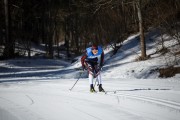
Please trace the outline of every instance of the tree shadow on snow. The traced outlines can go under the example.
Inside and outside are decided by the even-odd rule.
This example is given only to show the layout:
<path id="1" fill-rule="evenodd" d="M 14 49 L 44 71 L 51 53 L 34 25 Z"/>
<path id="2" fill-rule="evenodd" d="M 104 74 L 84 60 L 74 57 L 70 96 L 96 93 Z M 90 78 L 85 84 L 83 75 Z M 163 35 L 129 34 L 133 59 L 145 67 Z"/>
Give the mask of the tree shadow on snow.
<path id="1" fill-rule="evenodd" d="M 132 55 L 136 55 L 137 57 L 141 55 L 140 46 L 140 40 L 139 36 L 134 36 L 136 37 L 132 38 L 123 44 L 123 46 L 117 51 L 120 51 L 116 54 L 110 57 L 105 64 L 108 64 L 110 62 L 116 62 L 124 59 Z M 161 35 L 159 34 L 158 30 L 153 30 L 155 31 L 150 32 L 145 35 L 146 36 L 145 38 L 146 46 L 146 50 L 151 49 L 154 47 L 155 39 Z"/>

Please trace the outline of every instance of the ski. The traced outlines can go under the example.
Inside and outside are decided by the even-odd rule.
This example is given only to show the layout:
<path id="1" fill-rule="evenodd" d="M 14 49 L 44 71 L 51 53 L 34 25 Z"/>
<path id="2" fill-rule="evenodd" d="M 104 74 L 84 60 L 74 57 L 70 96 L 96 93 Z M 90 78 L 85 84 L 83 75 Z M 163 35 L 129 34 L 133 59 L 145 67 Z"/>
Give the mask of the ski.
<path id="1" fill-rule="evenodd" d="M 117 91 L 116 90 L 114 91 L 106 91 L 104 92 L 105 94 L 110 93 L 114 93 L 115 95 Z"/>

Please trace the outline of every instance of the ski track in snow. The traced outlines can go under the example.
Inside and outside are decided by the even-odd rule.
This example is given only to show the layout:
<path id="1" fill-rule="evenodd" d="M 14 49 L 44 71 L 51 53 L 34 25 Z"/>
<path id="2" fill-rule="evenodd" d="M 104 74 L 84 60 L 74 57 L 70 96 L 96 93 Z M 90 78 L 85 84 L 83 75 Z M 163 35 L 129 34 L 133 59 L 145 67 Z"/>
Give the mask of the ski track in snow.
<path id="1" fill-rule="evenodd" d="M 162 98 L 157 97 L 155 93 L 161 97 L 161 93 L 166 94 L 171 94 L 172 88 L 176 88 L 180 85 L 177 84 L 167 85 L 167 87 L 162 84 L 157 86 L 157 83 L 149 82 L 149 80 L 144 81 L 140 80 L 126 80 L 128 81 L 120 80 L 104 81 L 105 85 L 104 84 L 105 89 L 107 86 L 107 93 L 90 93 L 89 90 L 88 82 L 85 78 L 80 80 L 72 91 L 68 90 L 75 81 L 75 79 L 70 79 L 59 80 L 54 80 L 20 82 L 8 83 L 8 82 L 0 84 L 0 111 L 2 111 L 1 119 L 4 120 L 63 120 L 79 119 L 77 120 L 110 120 L 108 119 L 117 120 L 121 119 L 130 120 L 178 120 L 180 117 L 180 101 L 174 101 L 166 97 L 162 96 Z M 147 96 L 151 93 L 155 96 Z M 176 94 L 179 95 L 179 92 Z M 118 89 L 121 88 L 121 90 Z"/>
<path id="2" fill-rule="evenodd" d="M 126 97 L 131 99 L 135 99 L 141 101 L 150 102 L 150 103 L 162 106 L 164 106 L 174 109 L 178 111 L 180 111 L 180 103 L 166 100 L 154 98 L 152 97 L 140 96 L 128 94 L 114 93 L 105 93 L 108 95 L 119 97 Z"/>

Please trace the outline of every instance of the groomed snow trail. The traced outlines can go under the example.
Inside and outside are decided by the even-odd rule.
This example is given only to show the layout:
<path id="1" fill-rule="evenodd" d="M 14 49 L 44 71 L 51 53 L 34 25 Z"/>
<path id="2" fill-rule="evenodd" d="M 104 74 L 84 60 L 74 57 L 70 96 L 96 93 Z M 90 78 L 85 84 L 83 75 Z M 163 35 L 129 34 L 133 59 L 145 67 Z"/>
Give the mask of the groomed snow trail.
<path id="1" fill-rule="evenodd" d="M 72 91 L 69 91 L 76 79 L 54 79 L 52 80 L 45 80 L 22 82 L 8 82 L 0 84 L 0 120 L 70 120 L 74 119 L 81 120 L 144 120 L 179 120 L 180 116 L 180 86 L 179 81 L 175 80 L 161 80 L 121 79 L 105 79 L 103 86 L 106 91 L 107 89 L 107 94 L 103 93 L 90 93 L 89 90 L 88 79 L 80 79 L 77 84 Z"/>

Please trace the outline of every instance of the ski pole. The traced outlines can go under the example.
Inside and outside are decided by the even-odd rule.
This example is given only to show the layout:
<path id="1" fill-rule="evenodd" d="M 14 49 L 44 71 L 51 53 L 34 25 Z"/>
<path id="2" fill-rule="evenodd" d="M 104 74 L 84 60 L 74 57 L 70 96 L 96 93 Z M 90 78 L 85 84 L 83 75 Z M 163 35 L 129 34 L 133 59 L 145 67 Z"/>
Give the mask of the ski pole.
<path id="1" fill-rule="evenodd" d="M 96 83 L 97 82 L 98 82 L 97 86 L 99 86 L 98 78 L 96 76 L 96 80 L 94 86 L 95 89 Z"/>
<path id="2" fill-rule="evenodd" d="M 94 84 L 94 88 L 95 88 L 97 79 L 96 77 L 96 80 Z"/>
<path id="3" fill-rule="evenodd" d="M 82 72 L 81 71 L 79 77 L 74 84 L 69 90 L 71 91 L 74 87 L 78 81 L 81 77 Z"/>
<path id="4" fill-rule="evenodd" d="M 95 75 L 96 81 L 95 80 L 94 89 L 96 85 L 96 82 L 98 82 L 97 86 L 99 86 L 98 75 Z M 95 74 L 95 72 L 93 73 Z"/>

